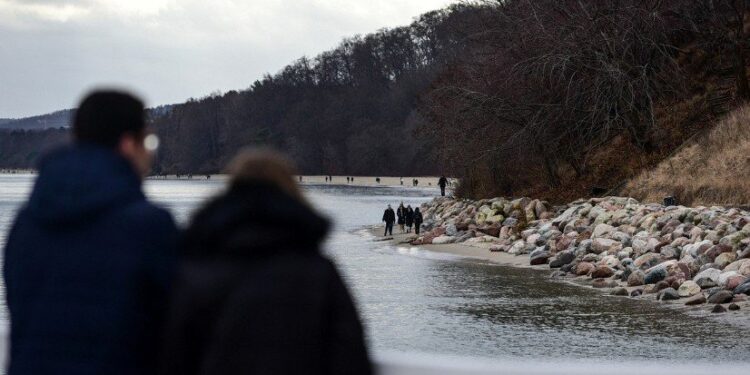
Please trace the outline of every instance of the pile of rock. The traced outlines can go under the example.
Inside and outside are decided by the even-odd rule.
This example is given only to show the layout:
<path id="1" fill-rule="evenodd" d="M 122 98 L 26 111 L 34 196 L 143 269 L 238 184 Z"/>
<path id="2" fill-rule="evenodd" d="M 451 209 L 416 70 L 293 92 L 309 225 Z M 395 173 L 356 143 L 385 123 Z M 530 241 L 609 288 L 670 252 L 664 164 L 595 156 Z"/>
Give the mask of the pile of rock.
<path id="1" fill-rule="evenodd" d="M 552 207 L 547 202 L 525 198 L 510 200 L 500 198 L 476 201 L 439 198 L 422 205 L 426 231 L 414 244 L 459 242 L 468 244 L 487 243 L 490 251 L 501 251 L 516 255 L 528 254 L 531 265 L 547 265 L 556 270 L 555 276 L 587 276 L 592 278 L 594 287 L 630 287 L 623 293 L 634 295 L 654 293 L 659 300 L 686 299 L 685 304 L 712 303 L 727 303 L 741 299 L 750 292 L 750 212 L 733 208 L 666 206 L 655 204 L 642 204 L 631 198 L 608 197 L 577 201 L 563 207 Z M 614 293 L 623 294 L 618 288 Z"/>

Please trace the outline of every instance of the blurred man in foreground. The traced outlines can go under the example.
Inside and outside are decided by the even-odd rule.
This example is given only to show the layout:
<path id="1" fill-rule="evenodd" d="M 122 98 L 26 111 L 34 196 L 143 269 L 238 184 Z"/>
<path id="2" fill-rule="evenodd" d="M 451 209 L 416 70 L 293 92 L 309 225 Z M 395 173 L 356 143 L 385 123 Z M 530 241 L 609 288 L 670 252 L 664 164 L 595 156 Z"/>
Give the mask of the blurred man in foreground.
<path id="1" fill-rule="evenodd" d="M 155 372 L 156 355 L 169 283 L 173 270 L 173 255 L 177 232 L 170 214 L 148 203 L 141 189 L 142 177 L 149 171 L 155 141 L 147 142 L 144 107 L 141 101 L 127 94 L 113 91 L 103 91 L 90 94 L 77 109 L 73 129 L 74 144 L 45 156 L 39 166 L 39 175 L 29 200 L 19 213 L 9 235 L 4 254 L 4 273 L 11 324 L 9 374 L 147 374 Z"/>

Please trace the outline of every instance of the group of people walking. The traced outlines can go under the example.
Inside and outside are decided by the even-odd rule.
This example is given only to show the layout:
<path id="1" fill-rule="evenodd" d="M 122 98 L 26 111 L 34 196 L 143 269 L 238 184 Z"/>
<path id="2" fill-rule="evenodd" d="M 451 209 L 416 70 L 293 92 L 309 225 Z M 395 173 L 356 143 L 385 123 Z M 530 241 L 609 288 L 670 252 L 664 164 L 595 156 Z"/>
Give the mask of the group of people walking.
<path id="1" fill-rule="evenodd" d="M 313 210 L 299 189 L 291 162 L 273 151 L 244 151 L 229 164 L 229 186 L 195 214 L 186 230 L 179 231 L 169 213 L 147 201 L 141 186 L 154 154 L 143 142 L 147 135 L 143 102 L 128 94 L 111 90 L 92 93 L 79 106 L 74 117 L 72 144 L 43 157 L 31 196 L 15 219 L 5 244 L 3 274 L 11 325 L 8 374 L 368 374 L 372 373 L 359 316 L 351 297 L 334 264 L 319 252 L 320 245 L 330 227 L 329 221 Z"/>
<path id="2" fill-rule="evenodd" d="M 419 235 L 423 221 L 423 217 L 419 207 L 412 209 L 411 205 L 404 206 L 403 201 L 401 203 L 395 212 L 389 204 L 383 215 L 382 221 L 385 223 L 385 229 L 384 236 L 393 234 L 393 227 L 394 223 L 398 223 L 401 233 L 411 233 L 412 225 L 414 228 L 415 234 Z"/>

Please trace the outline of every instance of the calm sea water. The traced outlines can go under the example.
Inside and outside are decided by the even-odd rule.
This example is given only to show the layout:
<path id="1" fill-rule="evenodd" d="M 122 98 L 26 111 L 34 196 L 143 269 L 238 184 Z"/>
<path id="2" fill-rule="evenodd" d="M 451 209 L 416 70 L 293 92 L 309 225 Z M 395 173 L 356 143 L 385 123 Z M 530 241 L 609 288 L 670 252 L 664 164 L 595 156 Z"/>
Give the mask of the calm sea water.
<path id="1" fill-rule="evenodd" d="M 436 191 L 407 188 L 367 188 L 332 186 L 308 186 L 305 191 L 316 207 L 334 220 L 335 226 L 325 245 L 325 251 L 337 263 L 350 287 L 364 320 L 371 345 L 375 351 L 413 352 L 491 358 L 527 358 L 537 360 L 577 359 L 620 360 L 660 359 L 665 361 L 698 360 L 713 362 L 746 361 L 750 348 L 750 336 L 745 328 L 679 313 L 648 302 L 604 296 L 594 291 L 549 281 L 545 272 L 515 269 L 415 249 L 399 248 L 372 241 L 363 226 L 379 222 L 385 205 L 402 201 L 413 206 L 429 200 Z M 222 189 L 223 181 L 190 180 L 175 181 L 153 180 L 146 183 L 147 196 L 170 210 L 180 223 L 185 223 L 191 214 L 206 198 Z M 14 213 L 26 197 L 33 182 L 33 176 L 0 175 L 0 246 L 3 242 Z M 8 321 L 4 303 L 0 308 L 0 327 L 7 331 Z"/>

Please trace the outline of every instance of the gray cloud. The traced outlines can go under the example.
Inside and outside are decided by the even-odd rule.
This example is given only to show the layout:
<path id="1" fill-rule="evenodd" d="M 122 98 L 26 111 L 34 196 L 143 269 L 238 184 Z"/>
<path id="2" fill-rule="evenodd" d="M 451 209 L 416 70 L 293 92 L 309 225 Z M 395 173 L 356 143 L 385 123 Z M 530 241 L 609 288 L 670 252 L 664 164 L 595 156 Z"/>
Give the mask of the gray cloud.
<path id="1" fill-rule="evenodd" d="M 344 37 L 408 23 L 418 14 L 447 5 L 451 0 L 387 0 L 377 1 L 355 0 L 277 0 L 255 1 L 221 0 L 131 0 L 124 2 L 109 0 L 71 0 L 63 1 L 41 0 L 0 0 L 0 101 L 0 117 L 21 117 L 74 106 L 82 93 L 95 86 L 113 85 L 131 88 L 142 94 L 151 105 L 179 102 L 193 96 L 201 96 L 217 90 L 243 89 L 267 72 L 274 72 L 301 55 L 313 55 L 333 47 Z"/>

